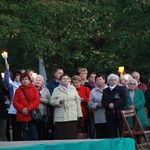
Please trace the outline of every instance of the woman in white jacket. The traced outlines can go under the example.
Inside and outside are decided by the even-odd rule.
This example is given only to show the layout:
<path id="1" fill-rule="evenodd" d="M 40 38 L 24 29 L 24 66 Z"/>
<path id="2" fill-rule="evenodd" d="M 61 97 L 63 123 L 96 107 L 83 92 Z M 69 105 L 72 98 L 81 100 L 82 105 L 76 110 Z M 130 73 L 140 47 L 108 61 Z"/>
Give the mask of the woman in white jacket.
<path id="1" fill-rule="evenodd" d="M 55 139 L 76 139 L 77 137 L 77 128 L 78 118 L 82 117 L 80 102 L 78 94 L 74 86 L 70 85 L 69 80 L 69 76 L 67 75 L 62 75 L 60 79 L 60 85 L 56 88 L 54 89 L 50 102 L 51 105 L 55 107 L 54 113 L 55 131 Z"/>

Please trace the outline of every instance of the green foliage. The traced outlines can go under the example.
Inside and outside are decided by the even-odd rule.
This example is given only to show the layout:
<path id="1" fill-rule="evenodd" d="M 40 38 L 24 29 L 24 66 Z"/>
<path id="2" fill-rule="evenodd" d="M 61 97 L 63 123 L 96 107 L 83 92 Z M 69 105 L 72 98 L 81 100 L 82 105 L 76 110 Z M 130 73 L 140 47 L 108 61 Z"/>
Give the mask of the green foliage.
<path id="1" fill-rule="evenodd" d="M 9 52 L 9 61 L 12 66 L 12 69 L 21 68 L 31 68 L 38 72 L 38 58 L 44 58 L 49 79 L 53 75 L 53 71 L 58 67 L 62 67 L 68 75 L 75 75 L 80 67 L 88 67 L 89 72 L 94 71 L 98 73 L 103 73 L 107 74 L 111 72 L 117 72 L 118 66 L 123 65 L 129 72 L 135 70 L 141 72 L 146 79 L 150 73 L 148 68 L 150 67 L 149 58 L 150 54 L 149 47 L 150 31 L 149 27 L 150 19 L 149 15 L 150 11 L 150 2 L 147 0 L 116 0 L 112 1 L 108 0 L 53 0 L 46 0 L 13 0 L 15 1 L 7 0 L 0 1 L 0 9 L 1 13 L 0 18 L 0 29 L 1 51 L 5 49 Z M 0 60 L 1 63 L 4 60 Z"/>

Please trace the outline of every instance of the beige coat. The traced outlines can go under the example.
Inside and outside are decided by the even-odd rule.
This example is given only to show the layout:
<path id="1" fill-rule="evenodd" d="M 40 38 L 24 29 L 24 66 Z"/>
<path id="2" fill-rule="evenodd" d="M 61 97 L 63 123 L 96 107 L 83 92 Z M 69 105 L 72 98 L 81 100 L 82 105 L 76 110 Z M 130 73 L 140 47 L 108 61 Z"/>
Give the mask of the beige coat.
<path id="1" fill-rule="evenodd" d="M 58 86 L 58 87 L 54 89 L 50 102 L 51 105 L 55 107 L 54 112 L 54 122 L 62 122 L 73 121 L 77 121 L 78 117 L 82 117 L 82 113 L 80 103 L 78 94 L 74 86 L 70 85 L 68 90 L 66 93 L 63 89 L 61 85 Z M 63 98 L 65 100 L 64 104 L 60 104 L 60 100 Z"/>
<path id="2" fill-rule="evenodd" d="M 40 102 L 39 109 L 42 115 L 46 115 L 47 113 L 47 106 L 49 105 L 51 96 L 50 95 L 49 90 L 46 88 L 41 88 L 43 89 L 39 92 L 41 93 Z"/>

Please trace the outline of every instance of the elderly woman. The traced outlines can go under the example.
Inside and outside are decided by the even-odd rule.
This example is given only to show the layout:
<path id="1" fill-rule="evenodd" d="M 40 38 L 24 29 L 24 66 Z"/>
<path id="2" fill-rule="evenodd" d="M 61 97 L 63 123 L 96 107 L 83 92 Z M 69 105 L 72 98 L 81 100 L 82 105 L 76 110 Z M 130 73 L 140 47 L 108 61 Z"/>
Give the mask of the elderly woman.
<path id="1" fill-rule="evenodd" d="M 44 80 L 43 76 L 39 75 L 37 75 L 34 80 L 34 84 L 37 89 L 38 89 L 40 97 L 40 102 L 39 109 L 43 117 L 45 115 L 50 115 L 48 114 L 49 112 L 49 107 L 48 107 L 50 102 L 50 98 L 51 98 L 49 91 L 46 87 L 43 87 L 44 81 Z M 48 127 L 47 129 L 44 125 L 44 122 L 41 122 L 43 123 L 37 125 L 38 129 L 38 134 L 39 140 L 48 140 Z"/>
<path id="2" fill-rule="evenodd" d="M 89 97 L 88 105 L 93 109 L 94 115 L 95 125 L 96 133 L 96 137 L 97 139 L 102 138 L 107 138 L 107 126 L 105 114 L 105 110 L 102 106 L 101 102 L 103 93 L 103 89 L 107 88 L 107 85 L 105 83 L 105 76 L 101 74 L 100 74 L 95 77 L 96 83 L 96 87 L 93 89 L 92 90 L 90 94 L 90 99 Z"/>
<path id="3" fill-rule="evenodd" d="M 138 82 L 134 79 L 130 79 L 128 83 L 129 90 L 128 88 L 127 93 L 127 98 L 128 96 L 127 104 L 126 104 L 128 109 L 134 109 L 136 112 L 140 122 L 142 126 L 149 126 L 148 120 L 144 109 L 145 102 L 145 98 L 143 93 L 142 90 L 137 90 Z M 132 121 L 130 117 L 129 120 L 129 124 L 132 128 Z"/>
<path id="4" fill-rule="evenodd" d="M 17 122 L 20 122 L 22 128 L 23 134 L 23 139 L 27 141 L 28 140 L 38 140 L 37 128 L 36 123 L 33 122 L 31 116 L 31 111 L 37 109 L 39 105 L 40 101 L 40 98 L 38 90 L 31 84 L 31 79 L 28 73 L 23 73 L 20 78 L 21 84 L 17 90 L 16 91 L 14 97 L 13 104 L 17 111 L 17 118 L 16 116 Z M 27 98 L 25 96 L 23 92 L 24 91 L 27 97 Z M 28 100 L 26 99 L 28 98 Z M 29 102 L 27 101 L 29 100 Z"/>
<path id="5" fill-rule="evenodd" d="M 105 109 L 106 121 L 107 122 L 108 136 L 110 138 L 117 138 L 118 136 L 118 131 L 119 129 L 119 134 L 121 137 L 123 123 L 123 119 L 122 119 L 120 111 L 123 110 L 127 109 L 126 108 L 127 97 L 125 87 L 121 86 L 118 85 L 119 81 L 119 79 L 118 75 L 114 74 L 110 74 L 107 78 L 107 81 L 109 85 L 108 88 L 107 88 L 103 90 L 102 105 Z"/>
<path id="6" fill-rule="evenodd" d="M 82 115 L 80 103 L 78 94 L 74 86 L 70 85 L 69 80 L 69 76 L 64 74 L 60 78 L 60 85 L 56 88 L 54 89 L 50 102 L 51 105 L 55 107 L 54 112 L 55 131 L 55 139 L 76 139 L 77 137 L 77 122 L 79 117 L 82 117 Z"/>

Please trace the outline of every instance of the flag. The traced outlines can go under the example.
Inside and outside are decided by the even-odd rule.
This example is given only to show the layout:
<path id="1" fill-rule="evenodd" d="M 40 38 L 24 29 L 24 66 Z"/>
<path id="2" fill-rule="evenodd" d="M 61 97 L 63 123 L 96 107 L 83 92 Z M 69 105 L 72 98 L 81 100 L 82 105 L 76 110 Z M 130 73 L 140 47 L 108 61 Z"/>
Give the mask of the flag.
<path id="1" fill-rule="evenodd" d="M 45 67 L 43 58 L 40 58 L 39 61 L 39 74 L 43 76 L 44 80 L 44 84 L 46 84 L 47 80 L 47 77 Z"/>

